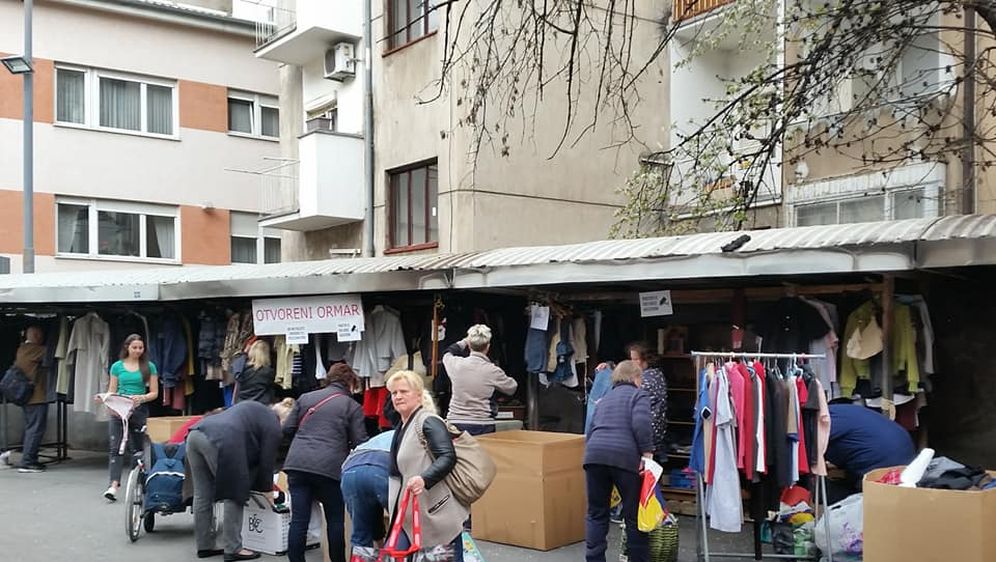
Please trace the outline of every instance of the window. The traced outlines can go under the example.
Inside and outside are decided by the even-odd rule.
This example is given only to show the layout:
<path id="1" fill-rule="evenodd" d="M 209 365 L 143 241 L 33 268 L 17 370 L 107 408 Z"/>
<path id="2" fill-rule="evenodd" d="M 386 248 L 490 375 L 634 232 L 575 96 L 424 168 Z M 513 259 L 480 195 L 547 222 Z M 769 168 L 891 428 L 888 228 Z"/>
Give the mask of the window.
<path id="1" fill-rule="evenodd" d="M 433 32 L 438 28 L 438 12 L 432 8 L 431 0 L 386 0 L 388 8 L 388 24 L 389 28 L 388 51 L 401 47 Z"/>
<path id="2" fill-rule="evenodd" d="M 124 202 L 66 200 L 57 202 L 57 254 L 95 257 L 126 257 L 174 261 L 178 259 L 178 240 L 177 215 L 175 207 L 150 205 Z"/>
<path id="3" fill-rule="evenodd" d="M 167 137 L 175 137 L 178 127 L 175 82 L 127 75 L 96 69 L 58 66 L 56 70 L 56 122 L 63 124 L 69 124 L 105 130 L 124 131 Z"/>
<path id="4" fill-rule="evenodd" d="M 228 100 L 228 124 L 230 133 L 269 138 L 279 138 L 279 112 L 276 98 L 258 94 L 243 92 L 229 91 Z"/>
<path id="5" fill-rule="evenodd" d="M 249 213 L 230 212 L 231 226 L 231 262 L 252 264 L 263 263 L 281 263 L 281 239 L 278 231 L 259 227 L 257 215 Z"/>
<path id="6" fill-rule="evenodd" d="M 390 173 L 390 212 L 391 216 L 390 241 L 390 248 L 402 248 L 417 247 L 438 242 L 438 175 L 436 162 L 434 161 Z"/>
<path id="7" fill-rule="evenodd" d="M 854 223 L 919 218 L 926 216 L 926 209 L 924 203 L 924 187 L 898 191 L 885 195 L 865 196 L 812 204 L 798 205 L 795 208 L 797 226 L 805 226 Z"/>
<path id="8" fill-rule="evenodd" d="M 307 133 L 313 132 L 317 130 L 338 131 L 337 124 L 338 119 L 337 112 L 337 108 L 335 104 L 330 104 L 307 112 L 305 127 Z"/>

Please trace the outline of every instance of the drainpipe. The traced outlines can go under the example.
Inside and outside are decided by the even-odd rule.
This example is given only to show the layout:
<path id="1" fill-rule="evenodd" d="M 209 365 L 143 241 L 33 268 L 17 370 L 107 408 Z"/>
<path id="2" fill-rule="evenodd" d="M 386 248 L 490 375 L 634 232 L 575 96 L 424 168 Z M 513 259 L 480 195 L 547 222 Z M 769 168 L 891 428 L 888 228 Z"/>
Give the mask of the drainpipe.
<path id="1" fill-rule="evenodd" d="M 23 114 L 22 119 L 23 141 L 23 234 L 22 273 L 35 273 L 35 263 L 33 205 L 34 182 L 33 173 L 33 78 L 34 70 L 23 73 Z M 33 0 L 24 0 L 24 15 L 24 47 L 23 56 L 28 63 L 33 66 L 32 41 L 32 22 Z"/>
<path id="2" fill-rule="evenodd" d="M 975 141 L 976 131 L 975 124 L 976 114 L 975 110 L 976 96 L 974 69 L 976 62 L 976 39 L 975 35 L 976 17 L 975 8 L 968 3 L 965 8 L 964 52 L 967 71 L 964 84 L 964 109 L 963 113 L 964 139 L 965 145 L 962 160 L 963 184 L 961 208 L 963 214 L 971 214 L 975 212 Z"/>
<path id="3" fill-rule="evenodd" d="M 373 108 L 372 35 L 372 13 L 371 0 L 363 0 L 364 52 L 364 132 L 365 151 L 364 162 L 366 197 L 366 206 L 364 216 L 364 257 L 374 257 L 375 253 L 374 236 L 374 147 Z"/>

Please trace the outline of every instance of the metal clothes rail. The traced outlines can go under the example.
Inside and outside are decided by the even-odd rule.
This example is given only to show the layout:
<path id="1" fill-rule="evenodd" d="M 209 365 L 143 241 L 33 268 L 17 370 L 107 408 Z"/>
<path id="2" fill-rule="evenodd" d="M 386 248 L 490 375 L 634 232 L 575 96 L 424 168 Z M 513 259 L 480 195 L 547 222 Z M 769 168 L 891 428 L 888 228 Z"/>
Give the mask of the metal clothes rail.
<path id="1" fill-rule="evenodd" d="M 697 474 L 696 500 L 697 542 L 697 560 L 708 562 L 713 558 L 751 558 L 755 560 L 774 559 L 786 559 L 803 560 L 808 559 L 793 554 L 763 554 L 761 544 L 761 518 L 764 512 L 760 503 L 760 486 L 753 483 L 751 493 L 751 516 L 753 523 L 754 553 L 744 553 L 710 552 L 705 509 L 705 485 L 701 474 Z M 825 354 L 787 353 L 757 353 L 724 351 L 716 352 L 692 351 L 691 355 L 695 361 L 695 375 L 697 380 L 703 366 L 702 360 L 708 358 L 724 360 L 737 357 L 764 359 L 779 359 L 802 360 L 826 359 Z M 822 506 L 825 531 L 830 543 L 830 515 L 825 477 L 818 475 L 814 499 L 817 506 Z M 827 552 L 828 562 L 833 562 L 833 552 Z M 818 555 L 808 560 L 820 560 Z"/>

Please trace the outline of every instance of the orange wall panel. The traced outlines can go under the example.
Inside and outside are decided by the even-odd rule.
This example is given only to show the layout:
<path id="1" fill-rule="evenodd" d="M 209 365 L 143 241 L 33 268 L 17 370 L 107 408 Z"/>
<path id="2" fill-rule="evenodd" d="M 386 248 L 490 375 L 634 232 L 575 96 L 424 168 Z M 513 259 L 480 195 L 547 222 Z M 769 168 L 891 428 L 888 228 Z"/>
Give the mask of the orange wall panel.
<path id="1" fill-rule="evenodd" d="M 180 127 L 199 129 L 218 132 L 228 132 L 227 101 L 227 87 L 185 80 L 178 80 L 180 110 Z"/>
<path id="2" fill-rule="evenodd" d="M 23 250 L 23 201 L 22 192 L 18 190 L 0 190 L 0 253 L 21 254 Z M 34 242 L 36 255 L 54 255 L 55 247 L 55 199 L 53 194 L 45 193 L 36 193 L 34 197 Z"/>
<path id="3" fill-rule="evenodd" d="M 197 206 L 180 206 L 182 263 L 189 264 L 224 265 L 231 264 L 230 218 L 229 211 L 224 209 L 203 209 Z"/>
<path id="4" fill-rule="evenodd" d="M 34 90 L 34 122 L 52 123 L 54 119 L 54 62 L 50 60 L 34 58 L 33 62 L 35 73 L 33 84 Z M 19 75 L 12 75 L 4 68 L 0 68 L 0 118 L 21 119 L 23 114 L 23 78 Z M 0 57 L 7 56 L 0 52 Z"/>

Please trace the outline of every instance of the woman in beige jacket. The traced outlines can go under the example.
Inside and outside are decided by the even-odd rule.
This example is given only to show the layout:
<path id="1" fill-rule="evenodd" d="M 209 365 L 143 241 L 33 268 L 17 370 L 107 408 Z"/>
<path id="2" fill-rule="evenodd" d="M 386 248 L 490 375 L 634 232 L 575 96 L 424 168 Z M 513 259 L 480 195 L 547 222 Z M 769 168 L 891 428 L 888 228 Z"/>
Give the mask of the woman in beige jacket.
<path id="1" fill-rule="evenodd" d="M 446 424 L 436 413 L 432 397 L 425 391 L 422 377 L 411 371 L 401 371 L 391 376 L 387 383 L 394 407 L 401 416 L 402 424 L 396 431 L 391 448 L 390 485 L 389 502 L 394 522 L 402 491 L 408 488 L 418 498 L 422 533 L 421 547 L 425 550 L 448 544 L 453 545 L 455 562 L 463 562 L 462 534 L 463 523 L 469 516 L 469 508 L 459 503 L 444 480 L 456 464 L 456 453 Z M 413 537 L 411 509 L 404 516 L 403 528 L 406 536 L 401 539 L 398 546 L 404 548 Z"/>

